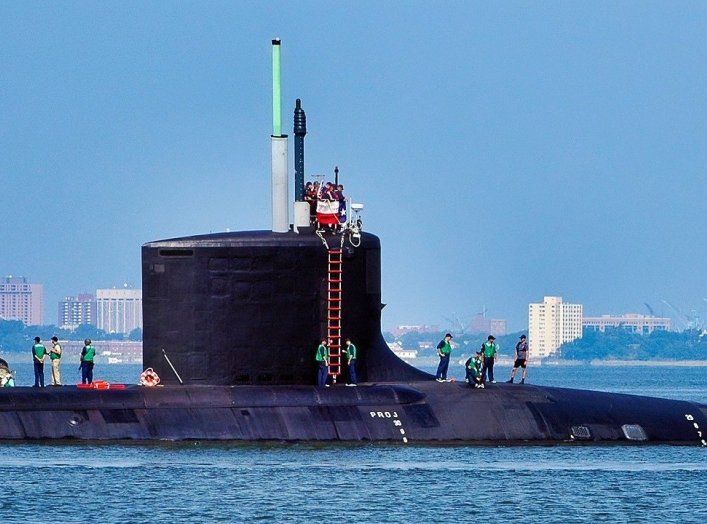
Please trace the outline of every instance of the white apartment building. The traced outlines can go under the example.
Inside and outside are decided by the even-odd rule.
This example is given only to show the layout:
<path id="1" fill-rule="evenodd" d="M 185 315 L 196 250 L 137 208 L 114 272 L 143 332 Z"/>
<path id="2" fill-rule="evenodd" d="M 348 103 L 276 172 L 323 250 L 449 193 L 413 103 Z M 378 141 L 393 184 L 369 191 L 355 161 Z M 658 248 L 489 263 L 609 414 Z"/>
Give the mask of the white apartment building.
<path id="1" fill-rule="evenodd" d="M 529 350 L 531 358 L 543 358 L 555 354 L 561 344 L 575 340 L 582 337 L 582 328 L 583 308 L 582 304 L 571 304 L 562 302 L 562 297 L 550 296 L 545 296 L 542 303 L 529 303 Z"/>
<path id="2" fill-rule="evenodd" d="M 142 306 L 142 290 L 120 288 L 122 289 L 97 289 L 96 294 L 96 315 L 97 327 L 108 333 L 129 333 L 134 329 L 143 327 Z"/>

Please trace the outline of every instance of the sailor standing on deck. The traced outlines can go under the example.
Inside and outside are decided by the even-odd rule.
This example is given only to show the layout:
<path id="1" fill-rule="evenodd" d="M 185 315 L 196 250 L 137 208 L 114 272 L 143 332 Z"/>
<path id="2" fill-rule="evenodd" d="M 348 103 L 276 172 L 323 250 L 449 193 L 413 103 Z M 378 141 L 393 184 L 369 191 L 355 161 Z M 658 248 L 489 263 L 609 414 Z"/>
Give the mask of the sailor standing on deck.
<path id="1" fill-rule="evenodd" d="M 481 372 L 482 378 L 482 385 L 486 380 L 486 375 L 488 370 L 488 378 L 491 383 L 495 383 L 493 369 L 496 355 L 498 351 L 498 347 L 495 342 L 495 338 L 493 335 L 489 335 L 486 342 L 482 345 L 481 349 L 483 357 L 483 363 Z"/>
<path id="2" fill-rule="evenodd" d="M 32 350 L 34 370 L 34 387 L 45 387 L 44 378 L 44 363 L 47 351 L 44 345 L 40 343 L 40 337 L 34 337 L 34 345 L 32 346 Z"/>
<path id="3" fill-rule="evenodd" d="M 437 346 L 438 355 L 440 359 L 436 375 L 436 380 L 439 382 L 447 382 L 447 373 L 449 365 L 451 350 L 452 350 L 450 342 L 453 337 L 450 333 L 447 333 L 444 338 Z"/>
<path id="4" fill-rule="evenodd" d="M 83 384 L 93 384 L 93 369 L 94 365 L 95 349 L 91 344 L 91 339 L 85 339 L 85 344 L 82 350 L 80 358 L 80 366 Z"/>
<path id="5" fill-rule="evenodd" d="M 60 362 L 62 350 L 61 346 L 58 342 L 58 338 L 55 336 L 51 336 L 51 342 L 52 346 L 49 352 L 52 368 L 52 386 L 61 386 L 60 369 Z"/>
<path id="6" fill-rule="evenodd" d="M 319 387 L 328 386 L 326 383 L 327 379 L 329 362 L 329 351 L 327 339 L 322 339 L 317 351 L 315 358 L 319 366 L 318 373 L 318 379 L 317 384 Z"/>
<path id="7" fill-rule="evenodd" d="M 527 365 L 528 345 L 526 339 L 526 335 L 521 335 L 520 339 L 515 348 L 515 359 L 510 378 L 507 383 L 513 383 L 518 367 L 522 368 L 522 373 L 521 384 L 524 384 L 527 377 Z"/>
<path id="8" fill-rule="evenodd" d="M 357 386 L 356 360 L 357 362 L 357 350 L 356 346 L 352 343 L 350 338 L 346 338 L 345 342 L 346 346 L 343 352 L 347 357 L 348 368 L 349 372 L 349 382 L 346 384 L 349 386 Z"/>

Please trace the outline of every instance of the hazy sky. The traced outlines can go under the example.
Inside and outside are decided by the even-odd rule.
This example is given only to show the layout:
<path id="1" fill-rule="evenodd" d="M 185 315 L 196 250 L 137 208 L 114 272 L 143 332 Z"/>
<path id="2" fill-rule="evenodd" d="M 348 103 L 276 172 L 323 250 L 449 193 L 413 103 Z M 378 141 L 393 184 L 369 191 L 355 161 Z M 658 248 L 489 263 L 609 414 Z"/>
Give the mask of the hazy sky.
<path id="1" fill-rule="evenodd" d="M 157 239 L 226 230 L 270 228 L 271 38 L 283 40 L 283 113 L 289 134 L 295 98 L 301 98 L 307 115 L 306 172 L 330 173 L 337 164 L 349 196 L 365 203 L 364 226 L 382 241 L 384 326 L 425 322 L 446 325 L 445 317 L 469 318 L 485 305 L 491 317 L 507 318 L 512 331 L 527 327 L 527 304 L 554 293 L 584 305 L 585 314 L 646 313 L 645 301 L 659 313 L 671 313 L 661 300 L 707 317 L 707 35 L 707 2 L 367 2 L 130 2 L 48 2 L 0 0 L 0 274 L 23 275 L 45 285 L 45 323 L 56 323 L 56 303 L 65 295 L 128 283 L 140 287 L 140 244 Z"/>

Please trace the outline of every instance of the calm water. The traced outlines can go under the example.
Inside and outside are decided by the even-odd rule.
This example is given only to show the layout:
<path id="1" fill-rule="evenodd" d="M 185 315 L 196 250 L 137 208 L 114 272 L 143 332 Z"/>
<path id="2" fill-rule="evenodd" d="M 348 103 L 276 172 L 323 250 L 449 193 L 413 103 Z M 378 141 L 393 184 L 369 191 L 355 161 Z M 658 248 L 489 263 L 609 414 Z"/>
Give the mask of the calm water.
<path id="1" fill-rule="evenodd" d="M 571 522 L 620 522 L 657 520 L 661 522 L 707 522 L 707 448 L 662 446 L 454 447 L 371 445 L 220 445 L 193 443 L 98 444 L 0 443 L 0 462 L 3 472 L 0 491 L 0 514 L 4 522 L 145 522 L 152 520 L 171 522 L 354 522 L 358 523 L 470 521 Z M 547 367 L 530 370 L 533 383 L 637 393 L 707 402 L 707 368 L 647 368 Z M 136 382 L 139 366 L 96 366 L 96 377 L 117 382 Z M 31 367 L 17 366 L 21 383 L 30 383 Z M 502 367 L 497 375 L 505 380 L 508 370 Z"/>

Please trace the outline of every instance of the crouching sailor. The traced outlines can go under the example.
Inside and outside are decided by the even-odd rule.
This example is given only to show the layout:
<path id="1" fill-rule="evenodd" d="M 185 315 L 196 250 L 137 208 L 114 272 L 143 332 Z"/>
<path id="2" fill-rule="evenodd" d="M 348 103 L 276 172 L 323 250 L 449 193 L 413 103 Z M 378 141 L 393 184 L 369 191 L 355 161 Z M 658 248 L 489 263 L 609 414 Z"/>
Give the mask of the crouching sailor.
<path id="1" fill-rule="evenodd" d="M 13 372 L 9 368 L 8 363 L 4 360 L 0 358 L 0 387 L 15 387 Z"/>
<path id="2" fill-rule="evenodd" d="M 481 351 L 477 351 L 475 356 L 469 358 L 465 363 L 466 373 L 466 381 L 469 385 L 469 387 L 482 388 L 484 387 L 481 381 L 481 374 L 482 362 Z"/>

